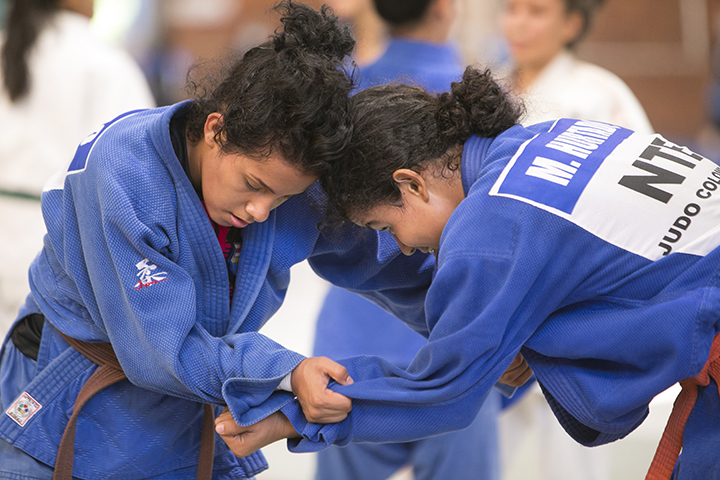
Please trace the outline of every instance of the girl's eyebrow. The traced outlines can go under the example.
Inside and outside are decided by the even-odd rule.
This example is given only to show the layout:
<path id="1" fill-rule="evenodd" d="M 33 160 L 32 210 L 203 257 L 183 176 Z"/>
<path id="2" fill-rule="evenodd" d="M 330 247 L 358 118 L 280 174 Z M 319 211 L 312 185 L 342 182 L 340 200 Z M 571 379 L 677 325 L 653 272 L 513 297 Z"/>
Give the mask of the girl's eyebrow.
<path id="1" fill-rule="evenodd" d="M 276 195 L 275 191 L 266 184 L 261 179 L 250 174 L 247 174 L 248 178 L 249 178 L 258 183 L 263 188 L 273 195 Z M 289 197 L 297 195 L 300 195 L 306 192 L 309 187 L 299 192 L 285 195 L 283 196 L 285 197 Z"/>

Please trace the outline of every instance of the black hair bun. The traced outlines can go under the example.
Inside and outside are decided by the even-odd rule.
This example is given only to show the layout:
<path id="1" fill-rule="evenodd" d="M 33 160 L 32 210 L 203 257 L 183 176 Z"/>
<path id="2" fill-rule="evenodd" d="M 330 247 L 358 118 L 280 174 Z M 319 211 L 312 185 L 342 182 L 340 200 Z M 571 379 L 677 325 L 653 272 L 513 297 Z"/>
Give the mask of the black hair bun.
<path id="1" fill-rule="evenodd" d="M 349 29 L 339 24 L 338 18 L 328 6 L 323 5 L 319 12 L 303 4 L 294 3 L 290 0 L 284 0 L 274 8 L 283 16 L 280 20 L 283 26 L 281 31 L 276 31 L 272 39 L 273 48 L 279 53 L 284 50 L 289 52 L 302 51 L 323 56 L 332 61 L 341 62 L 353 52 L 355 42 Z"/>
<path id="2" fill-rule="evenodd" d="M 519 118 L 523 113 L 523 105 L 510 97 L 494 79 L 489 69 L 482 71 L 469 66 L 465 71 L 461 82 L 452 82 L 450 92 L 441 93 L 438 97 L 438 110 L 436 115 L 439 132 L 444 136 L 463 141 L 473 134 L 485 137 L 493 137 L 516 124 Z"/>

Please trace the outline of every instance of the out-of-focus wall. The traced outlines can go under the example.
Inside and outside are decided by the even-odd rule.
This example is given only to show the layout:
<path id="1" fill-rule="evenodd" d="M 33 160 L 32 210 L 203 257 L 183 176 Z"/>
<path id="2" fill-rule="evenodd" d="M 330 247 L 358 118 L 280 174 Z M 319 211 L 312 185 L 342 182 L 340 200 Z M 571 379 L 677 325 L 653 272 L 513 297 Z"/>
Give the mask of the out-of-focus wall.
<path id="1" fill-rule="evenodd" d="M 475 64 L 479 66 L 493 66 L 506 60 L 506 56 L 500 36 L 498 22 L 499 10 L 503 0 L 456 0 L 458 8 L 458 15 L 450 34 L 451 41 L 457 44 L 467 64 Z"/>
<path id="2" fill-rule="evenodd" d="M 711 51 L 714 38 L 712 17 L 717 13 L 717 2 L 706 0 L 609 0 L 599 14 L 594 28 L 586 41 L 580 46 L 579 57 L 609 69 L 625 80 L 643 105 L 656 131 L 668 136 L 693 140 L 707 122 L 708 114 L 705 98 L 705 90 L 709 80 Z"/>

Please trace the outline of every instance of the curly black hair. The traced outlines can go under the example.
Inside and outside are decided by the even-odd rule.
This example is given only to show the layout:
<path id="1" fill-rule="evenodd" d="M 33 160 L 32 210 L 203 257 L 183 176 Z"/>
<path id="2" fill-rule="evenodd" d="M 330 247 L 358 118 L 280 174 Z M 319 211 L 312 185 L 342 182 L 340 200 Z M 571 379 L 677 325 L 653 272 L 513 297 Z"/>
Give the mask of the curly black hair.
<path id="1" fill-rule="evenodd" d="M 509 96 L 493 78 L 489 70 L 482 72 L 469 66 L 465 71 L 461 82 L 452 82 L 451 91 L 434 95 L 419 87 L 399 84 L 382 85 L 361 91 L 351 98 L 350 105 L 354 128 L 352 140 L 344 158 L 334 164 L 330 175 L 320 179 L 328 196 L 328 213 L 327 224 L 333 226 L 353 219 L 353 215 L 381 205 L 401 205 L 402 196 L 392 176 L 397 169 L 411 169 L 419 173 L 433 166 L 440 172 L 458 169 L 457 150 L 473 135 L 494 137 L 518 123 L 523 111 L 523 105 Z"/>
<path id="2" fill-rule="evenodd" d="M 233 65 L 225 78 L 213 88 L 190 80 L 190 88 L 195 98 L 189 111 L 187 120 L 189 141 L 202 139 L 205 120 L 210 113 L 219 112 L 223 115 L 222 127 L 215 137 L 224 152 L 242 154 L 261 160 L 274 153 L 280 154 L 285 160 L 305 173 L 319 175 L 329 168 L 329 164 L 341 155 L 351 136 L 351 126 L 347 104 L 352 85 L 351 77 L 343 66 L 356 44 L 348 28 L 341 26 L 329 7 L 323 6 L 319 12 L 305 5 L 286 0 L 274 7 L 282 16 L 281 25 L 267 42 L 249 50 Z"/>

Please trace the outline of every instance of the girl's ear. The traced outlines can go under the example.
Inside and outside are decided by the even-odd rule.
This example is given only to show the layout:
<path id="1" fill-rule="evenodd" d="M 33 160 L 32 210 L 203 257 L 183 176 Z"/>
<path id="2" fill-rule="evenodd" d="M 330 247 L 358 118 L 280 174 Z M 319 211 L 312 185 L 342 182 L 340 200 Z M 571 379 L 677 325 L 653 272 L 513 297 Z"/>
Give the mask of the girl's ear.
<path id="1" fill-rule="evenodd" d="M 430 196 L 428 191 L 428 187 L 427 183 L 422 175 L 410 169 L 398 169 L 393 174 L 393 179 L 404 196 L 415 197 L 425 202 L 429 201 Z"/>
<path id="2" fill-rule="evenodd" d="M 216 135 L 221 131 L 223 124 L 223 116 L 219 112 L 215 112 L 208 115 L 204 127 L 204 139 L 207 144 L 212 148 L 218 145 L 217 144 Z"/>

